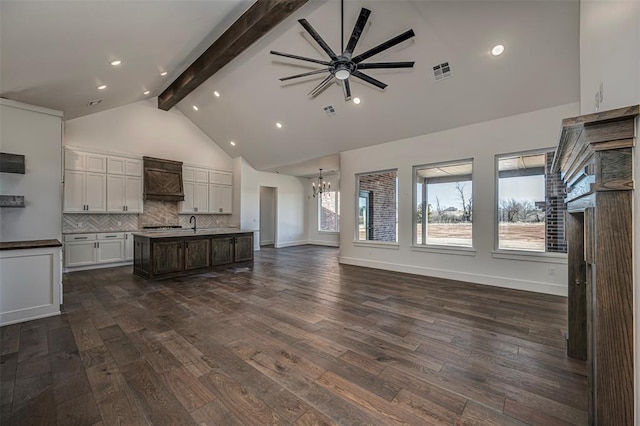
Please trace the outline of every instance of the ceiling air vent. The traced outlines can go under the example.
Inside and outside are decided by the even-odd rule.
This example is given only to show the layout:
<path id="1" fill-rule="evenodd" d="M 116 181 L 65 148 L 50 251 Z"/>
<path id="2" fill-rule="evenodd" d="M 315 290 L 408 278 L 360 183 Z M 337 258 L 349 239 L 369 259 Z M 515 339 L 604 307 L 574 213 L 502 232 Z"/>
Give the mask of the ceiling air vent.
<path id="1" fill-rule="evenodd" d="M 99 104 L 104 100 L 100 99 L 96 99 L 96 100 L 89 101 L 87 105 L 90 106 L 94 106 Z"/>
<path id="2" fill-rule="evenodd" d="M 433 71 L 435 80 L 437 81 L 445 79 L 452 77 L 451 67 L 450 66 L 449 62 L 445 62 L 443 63 L 433 67 Z"/>
<path id="3" fill-rule="evenodd" d="M 332 116 L 336 115 L 336 112 L 333 106 L 332 105 L 328 105 L 323 108 L 327 116 Z"/>

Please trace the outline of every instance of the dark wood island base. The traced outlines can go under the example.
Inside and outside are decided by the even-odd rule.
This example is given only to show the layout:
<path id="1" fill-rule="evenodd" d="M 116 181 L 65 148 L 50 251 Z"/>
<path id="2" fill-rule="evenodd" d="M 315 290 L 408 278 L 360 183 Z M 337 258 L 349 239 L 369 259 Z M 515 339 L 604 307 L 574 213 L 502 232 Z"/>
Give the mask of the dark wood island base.
<path id="1" fill-rule="evenodd" d="M 147 233 L 134 233 L 134 274 L 147 279 L 158 279 L 195 274 L 223 268 L 253 265 L 253 231 L 216 231 L 199 231 L 195 233 L 188 233 L 183 231 L 175 232 Z"/>

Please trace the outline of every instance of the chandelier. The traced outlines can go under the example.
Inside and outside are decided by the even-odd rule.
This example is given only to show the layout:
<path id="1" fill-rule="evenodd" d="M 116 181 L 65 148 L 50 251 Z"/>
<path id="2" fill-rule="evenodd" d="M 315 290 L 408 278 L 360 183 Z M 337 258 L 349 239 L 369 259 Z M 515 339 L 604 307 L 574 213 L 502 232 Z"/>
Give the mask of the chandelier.
<path id="1" fill-rule="evenodd" d="M 313 195 L 314 199 L 317 195 L 321 195 L 326 192 L 330 190 L 330 183 L 325 181 L 324 180 L 322 174 L 322 167 L 318 170 L 320 171 L 318 179 L 318 182 L 317 187 L 315 182 L 312 183 Z"/>

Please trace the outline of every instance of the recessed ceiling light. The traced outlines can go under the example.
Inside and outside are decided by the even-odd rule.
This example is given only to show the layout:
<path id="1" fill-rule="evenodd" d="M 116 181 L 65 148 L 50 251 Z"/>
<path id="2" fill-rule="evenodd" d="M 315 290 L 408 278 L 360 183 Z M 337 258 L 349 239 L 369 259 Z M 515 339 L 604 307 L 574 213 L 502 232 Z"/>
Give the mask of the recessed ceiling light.
<path id="1" fill-rule="evenodd" d="M 494 46 L 491 51 L 491 54 L 494 56 L 498 56 L 502 54 L 504 52 L 505 48 L 503 45 L 499 44 L 499 45 Z"/>
<path id="2" fill-rule="evenodd" d="M 166 76 L 167 75 L 167 71 L 164 71 L 159 74 L 162 76 Z"/>
<path id="3" fill-rule="evenodd" d="M 110 65 L 115 66 L 121 65 L 122 61 L 120 60 L 114 60 L 110 62 Z"/>
<path id="4" fill-rule="evenodd" d="M 200 110 L 199 109 L 198 106 L 194 105 L 191 107 L 196 111 Z"/>
<path id="5" fill-rule="evenodd" d="M 99 90 L 103 90 L 107 88 L 107 86 L 105 85 L 101 85 L 96 88 Z"/>
<path id="6" fill-rule="evenodd" d="M 283 127 L 282 123 L 278 122 L 276 122 L 276 127 L 281 128 Z"/>
<path id="7" fill-rule="evenodd" d="M 214 91 L 213 93 L 215 97 L 220 97 L 220 93 L 218 91 Z"/>
<path id="8" fill-rule="evenodd" d="M 147 95 L 151 93 L 149 92 L 151 91 L 147 90 L 142 93 L 145 95 Z"/>
<path id="9" fill-rule="evenodd" d="M 236 146 L 236 143 L 234 141 L 230 141 L 231 146 Z"/>
<path id="10" fill-rule="evenodd" d="M 357 105 L 358 103 L 359 105 L 361 101 L 360 98 L 356 97 L 353 99 L 353 103 Z"/>

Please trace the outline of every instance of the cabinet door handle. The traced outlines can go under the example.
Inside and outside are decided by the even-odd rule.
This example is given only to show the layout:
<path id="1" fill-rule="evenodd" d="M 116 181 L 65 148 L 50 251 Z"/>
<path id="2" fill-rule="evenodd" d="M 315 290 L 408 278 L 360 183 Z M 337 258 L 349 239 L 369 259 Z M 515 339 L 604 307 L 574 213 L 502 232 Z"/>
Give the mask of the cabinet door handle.
<path id="1" fill-rule="evenodd" d="M 87 239 L 89 238 L 85 236 L 83 237 L 74 237 L 74 240 L 82 240 Z"/>
<path id="2" fill-rule="evenodd" d="M 194 212 L 198 212 L 198 207 L 194 207 Z"/>
<path id="3" fill-rule="evenodd" d="M 118 236 L 116 235 L 109 235 L 105 236 L 105 238 L 115 238 Z"/>
<path id="4" fill-rule="evenodd" d="M 128 234 L 125 234 L 125 239 L 128 239 Z"/>
<path id="5" fill-rule="evenodd" d="M 128 211 L 128 206 L 125 206 L 125 211 Z"/>

